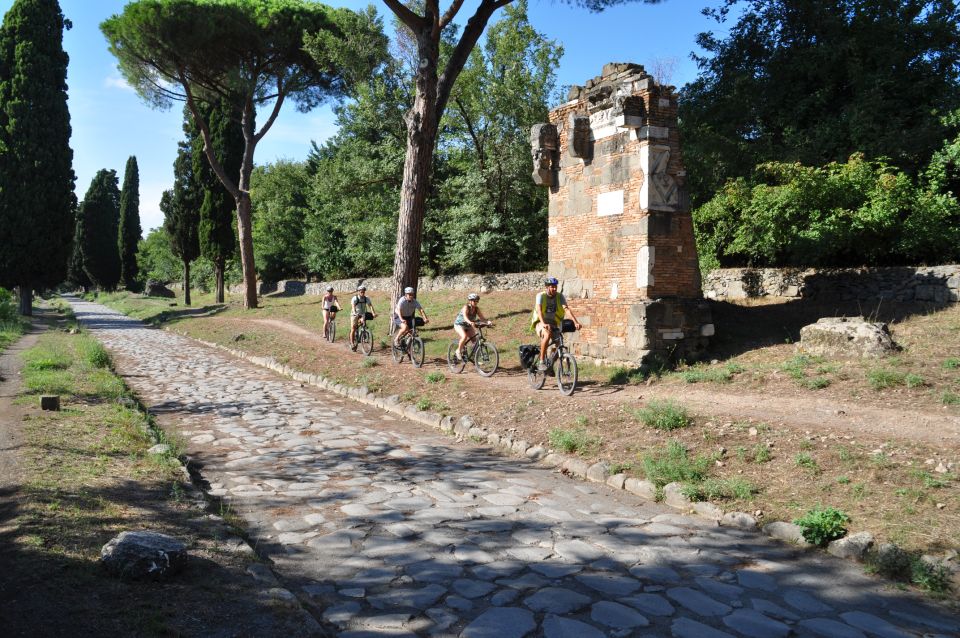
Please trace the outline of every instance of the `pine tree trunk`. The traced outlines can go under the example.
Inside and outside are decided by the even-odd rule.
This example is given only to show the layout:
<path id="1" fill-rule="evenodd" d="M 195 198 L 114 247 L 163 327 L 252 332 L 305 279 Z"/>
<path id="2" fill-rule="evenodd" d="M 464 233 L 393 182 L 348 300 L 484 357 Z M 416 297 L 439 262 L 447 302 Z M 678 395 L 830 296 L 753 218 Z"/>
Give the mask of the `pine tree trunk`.
<path id="1" fill-rule="evenodd" d="M 190 262 L 185 260 L 183 263 L 184 267 L 183 274 L 184 305 L 191 306 L 190 283 Z"/>
<path id="2" fill-rule="evenodd" d="M 251 201 L 248 192 L 242 190 L 241 197 L 237 198 L 237 215 L 241 262 L 244 282 L 244 309 L 253 309 L 258 307 L 256 274 L 254 264 L 254 252 L 252 240 Z"/>
<path id="3" fill-rule="evenodd" d="M 215 262 L 215 276 L 216 282 L 215 303 L 221 304 L 224 303 L 225 295 L 224 275 L 225 267 L 225 261 L 221 259 Z"/>
<path id="4" fill-rule="evenodd" d="M 417 288 L 420 265 L 420 256 L 426 201 L 430 186 L 430 179 L 438 125 L 436 115 L 438 81 L 436 72 L 439 50 L 429 42 L 420 41 L 421 66 L 417 75 L 417 89 L 414 105 L 406 117 L 408 135 L 400 202 L 395 259 L 393 270 L 393 294 L 391 304 L 401 297 L 405 286 Z M 420 38 L 429 38 L 429 34 L 421 34 Z"/>
<path id="5" fill-rule="evenodd" d="M 32 316 L 32 301 L 33 291 L 31 287 L 27 286 L 19 286 L 19 311 L 20 315 L 29 317 Z"/>

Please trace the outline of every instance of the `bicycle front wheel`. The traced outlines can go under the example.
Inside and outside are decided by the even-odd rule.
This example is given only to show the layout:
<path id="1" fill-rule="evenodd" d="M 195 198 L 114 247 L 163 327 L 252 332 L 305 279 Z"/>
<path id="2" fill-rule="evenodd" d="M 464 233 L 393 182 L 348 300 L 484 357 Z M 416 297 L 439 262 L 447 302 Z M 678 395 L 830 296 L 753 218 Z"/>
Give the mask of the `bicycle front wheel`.
<path id="1" fill-rule="evenodd" d="M 474 364 L 478 373 L 482 376 L 489 377 L 493 375 L 498 368 L 499 362 L 499 356 L 496 347 L 491 343 L 484 341 L 477 348 L 474 353 Z"/>
<path id="2" fill-rule="evenodd" d="M 359 331 L 358 338 L 359 342 L 358 346 L 361 352 L 365 355 L 370 355 L 373 344 L 372 334 L 370 330 L 364 327 Z"/>
<path id="3" fill-rule="evenodd" d="M 459 343 L 459 339 L 452 339 L 448 347 L 447 356 L 447 361 L 449 369 L 454 373 L 461 373 L 464 369 L 467 361 L 457 358 L 457 352 Z"/>
<path id="4" fill-rule="evenodd" d="M 541 371 L 537 368 L 535 363 L 532 367 L 527 369 L 527 377 L 528 383 L 532 389 L 539 390 L 544 386 L 545 380 L 547 375 L 546 371 Z"/>
<path id="5" fill-rule="evenodd" d="M 393 358 L 396 363 L 400 363 L 403 359 L 406 354 L 406 344 L 404 339 L 398 348 L 396 343 L 391 336 L 391 346 L 392 354 Z"/>
<path id="6" fill-rule="evenodd" d="M 422 367 L 424 360 L 424 345 L 423 341 L 420 337 L 416 337 L 410 342 L 409 347 L 410 356 L 414 366 L 418 368 Z"/>
<path id="7" fill-rule="evenodd" d="M 578 373 L 577 364 L 574 355 L 565 351 L 557 361 L 555 372 L 559 391 L 566 396 L 570 396 L 575 390 L 578 378 Z"/>
<path id="8" fill-rule="evenodd" d="M 329 342 L 333 343 L 335 339 L 336 327 L 335 321 L 331 320 L 327 326 L 326 337 Z"/>

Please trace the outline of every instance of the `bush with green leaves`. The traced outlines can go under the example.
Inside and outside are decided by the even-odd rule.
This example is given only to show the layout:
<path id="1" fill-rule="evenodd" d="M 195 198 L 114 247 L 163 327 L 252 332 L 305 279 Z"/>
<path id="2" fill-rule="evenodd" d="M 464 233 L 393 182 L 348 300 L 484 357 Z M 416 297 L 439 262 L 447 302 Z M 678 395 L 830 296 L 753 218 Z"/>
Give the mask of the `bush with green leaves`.
<path id="1" fill-rule="evenodd" d="M 685 427 L 691 424 L 692 420 L 685 408 L 677 402 L 670 400 L 651 400 L 646 407 L 635 412 L 636 417 L 649 427 L 661 430 L 672 430 Z"/>
<path id="2" fill-rule="evenodd" d="M 846 524 L 850 522 L 850 517 L 845 513 L 832 507 L 824 508 L 818 507 L 809 511 L 803 516 L 793 521 L 797 525 L 801 527 L 803 538 L 809 543 L 820 546 L 826 546 L 829 542 L 841 538 L 847 534 Z"/>

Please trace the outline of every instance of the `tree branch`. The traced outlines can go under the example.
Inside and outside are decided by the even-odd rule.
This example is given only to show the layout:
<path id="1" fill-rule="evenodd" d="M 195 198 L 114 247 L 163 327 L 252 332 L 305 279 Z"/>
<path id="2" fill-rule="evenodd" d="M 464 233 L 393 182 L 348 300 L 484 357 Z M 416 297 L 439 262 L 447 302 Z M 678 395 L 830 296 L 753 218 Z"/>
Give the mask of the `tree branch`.
<path id="1" fill-rule="evenodd" d="M 469 133 L 474 143 L 478 158 L 479 170 L 484 171 L 484 155 L 483 146 L 475 130 L 471 119 L 465 107 L 458 96 L 454 99 L 454 103 L 459 111 L 467 127 Z"/>
<path id="2" fill-rule="evenodd" d="M 272 112 L 259 132 L 254 135 L 254 144 L 258 143 L 262 139 L 272 126 L 276 119 L 279 113 L 285 97 L 286 93 L 283 89 L 282 82 L 279 78 L 277 81 L 277 97 Z"/>
<path id="3" fill-rule="evenodd" d="M 180 82 L 184 89 L 188 106 L 195 122 L 200 129 L 204 142 L 204 151 L 212 169 L 227 190 L 235 199 L 239 199 L 241 192 L 237 185 L 227 177 L 225 170 L 214 154 L 208 123 L 200 116 L 195 99 L 182 69 L 178 69 L 177 74 Z"/>
<path id="4" fill-rule="evenodd" d="M 422 28 L 425 24 L 425 20 L 419 16 L 397 0 L 383 0 L 385 5 L 395 14 L 402 23 L 412 30 L 416 31 Z"/>
<path id="5" fill-rule="evenodd" d="M 440 20 L 439 26 L 441 30 L 447 26 L 453 19 L 459 11 L 463 4 L 463 0 L 454 0 L 451 5 Z"/>

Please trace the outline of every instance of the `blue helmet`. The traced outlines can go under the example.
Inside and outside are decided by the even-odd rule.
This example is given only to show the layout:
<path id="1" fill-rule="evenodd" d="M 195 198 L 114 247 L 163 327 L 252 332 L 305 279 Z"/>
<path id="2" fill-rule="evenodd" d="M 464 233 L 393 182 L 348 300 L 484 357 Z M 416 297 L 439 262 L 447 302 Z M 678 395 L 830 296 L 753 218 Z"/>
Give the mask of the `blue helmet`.
<path id="1" fill-rule="evenodd" d="M 558 281 L 557 279 L 553 277 L 549 277 L 544 281 L 544 285 L 549 286 L 556 286 L 558 285 Z"/>

